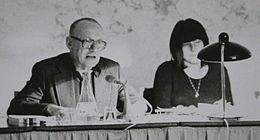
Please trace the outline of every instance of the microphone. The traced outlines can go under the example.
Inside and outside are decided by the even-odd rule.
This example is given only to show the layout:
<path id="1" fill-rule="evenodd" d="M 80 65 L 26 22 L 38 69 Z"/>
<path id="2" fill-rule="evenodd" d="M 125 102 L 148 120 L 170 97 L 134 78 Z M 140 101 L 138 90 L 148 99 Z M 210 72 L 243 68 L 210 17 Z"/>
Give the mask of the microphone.
<path id="1" fill-rule="evenodd" d="M 118 80 L 112 75 L 106 75 L 105 80 L 110 83 L 118 84 L 119 85 L 123 85 L 124 87 L 125 84 Z"/>

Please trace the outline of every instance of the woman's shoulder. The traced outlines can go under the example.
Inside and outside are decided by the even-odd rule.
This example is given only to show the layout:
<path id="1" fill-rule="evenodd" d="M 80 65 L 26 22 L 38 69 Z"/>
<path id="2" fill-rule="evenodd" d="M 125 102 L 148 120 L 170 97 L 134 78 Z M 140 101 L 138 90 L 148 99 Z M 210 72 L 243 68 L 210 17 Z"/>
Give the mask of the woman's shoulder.
<path id="1" fill-rule="evenodd" d="M 158 71 L 173 71 L 178 68 L 178 67 L 175 61 L 169 60 L 171 61 L 166 61 L 160 64 L 157 70 Z"/>
<path id="2" fill-rule="evenodd" d="M 207 64 L 211 70 L 217 70 L 221 69 L 221 64 L 219 63 L 207 63 Z M 225 69 L 226 71 L 226 67 L 224 67 Z"/>
<path id="3" fill-rule="evenodd" d="M 208 66 L 212 68 L 219 68 L 220 67 L 220 63 L 207 63 Z"/>
<path id="4" fill-rule="evenodd" d="M 159 67 L 177 67 L 177 65 L 175 61 L 171 60 L 167 61 L 166 61 L 160 64 Z"/>
<path id="5" fill-rule="evenodd" d="M 214 73 L 218 75 L 220 74 L 221 70 L 221 64 L 219 63 L 210 63 L 206 65 L 210 66 L 209 67 L 209 73 L 213 74 Z M 226 67 L 224 66 L 225 73 L 228 74 L 228 71 Z"/>

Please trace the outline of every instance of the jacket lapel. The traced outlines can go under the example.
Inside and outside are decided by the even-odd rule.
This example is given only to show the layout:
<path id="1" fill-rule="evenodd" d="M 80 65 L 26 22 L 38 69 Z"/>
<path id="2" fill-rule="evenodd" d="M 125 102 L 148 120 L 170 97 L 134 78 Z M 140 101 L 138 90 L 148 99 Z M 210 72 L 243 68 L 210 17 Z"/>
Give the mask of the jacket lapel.
<path id="1" fill-rule="evenodd" d="M 105 107 L 112 107 L 116 108 L 117 99 L 118 95 L 118 85 L 113 84 L 109 83 L 105 80 L 105 77 L 108 75 L 116 75 L 118 74 L 115 68 L 113 69 L 114 68 L 107 69 L 106 65 L 103 64 L 102 59 L 100 59 L 100 61 L 98 65 L 95 67 L 97 67 L 101 70 L 100 71 L 98 74 L 94 74 L 95 95 L 96 100 L 99 112 L 102 113 L 103 113 Z"/>
<path id="2" fill-rule="evenodd" d="M 73 78 L 72 73 L 61 73 L 55 76 L 56 93 L 58 100 L 59 104 L 64 107 L 75 107 L 76 105 L 76 94 L 74 93 L 79 93 L 75 91 L 74 83 L 72 82 L 76 82 Z"/>
<path id="3" fill-rule="evenodd" d="M 57 60 L 56 65 L 59 72 L 55 75 L 54 76 L 54 86 L 56 89 L 56 93 L 57 100 L 59 105 L 65 107 L 75 107 L 76 105 L 76 98 L 78 94 L 78 92 L 74 82 L 77 82 L 73 75 L 73 68 L 74 68 L 69 55 L 68 55 L 62 60 Z"/>

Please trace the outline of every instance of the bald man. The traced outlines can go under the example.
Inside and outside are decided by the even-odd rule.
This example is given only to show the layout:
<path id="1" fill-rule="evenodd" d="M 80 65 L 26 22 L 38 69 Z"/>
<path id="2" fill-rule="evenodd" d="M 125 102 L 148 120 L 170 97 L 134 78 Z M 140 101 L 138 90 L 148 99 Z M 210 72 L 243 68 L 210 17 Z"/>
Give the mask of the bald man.
<path id="1" fill-rule="evenodd" d="M 120 80 L 120 68 L 118 63 L 112 60 L 100 56 L 100 52 L 106 48 L 107 44 L 103 39 L 103 30 L 100 24 L 95 20 L 91 18 L 81 18 L 72 23 L 70 27 L 69 35 L 66 39 L 66 45 L 69 50 L 69 53 L 64 53 L 54 57 L 43 60 L 35 64 L 32 69 L 32 76 L 25 86 L 11 102 L 7 112 L 7 114 L 18 114 L 23 115 L 27 114 L 34 115 L 41 115 L 50 116 L 59 115 L 62 111 L 64 107 L 70 107 L 75 108 L 82 99 L 82 91 L 84 87 L 83 78 L 84 73 L 90 73 L 90 83 L 93 96 L 86 96 L 86 101 L 94 98 L 97 109 L 101 114 L 106 106 L 115 107 L 117 106 L 118 110 L 122 111 L 123 107 L 123 98 L 118 98 L 120 90 L 120 85 L 116 85 L 109 83 L 106 79 L 107 75 L 115 79 Z M 131 102 L 136 102 L 139 98 L 131 98 Z"/>

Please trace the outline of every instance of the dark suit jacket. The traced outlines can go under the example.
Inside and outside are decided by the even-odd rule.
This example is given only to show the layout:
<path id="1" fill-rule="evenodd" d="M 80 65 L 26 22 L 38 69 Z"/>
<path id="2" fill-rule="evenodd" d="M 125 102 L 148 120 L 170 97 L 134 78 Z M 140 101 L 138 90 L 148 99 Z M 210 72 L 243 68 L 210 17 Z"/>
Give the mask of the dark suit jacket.
<path id="1" fill-rule="evenodd" d="M 46 110 L 47 105 L 51 103 L 65 107 L 75 107 L 78 99 L 80 86 L 80 78 L 76 77 L 77 73 L 73 64 L 69 53 L 65 53 L 55 57 L 47 59 L 37 63 L 33 66 L 31 79 L 27 83 L 17 96 L 12 100 L 8 109 L 7 114 L 20 114 L 43 115 L 50 115 Z M 119 67 L 118 63 L 106 58 L 101 57 L 99 62 L 93 69 L 92 78 L 94 94 L 95 96 L 100 113 L 102 113 L 105 106 L 117 106 L 118 92 L 119 86 L 108 83 L 105 79 L 106 75 L 113 75 L 115 78 L 120 79 Z"/>

